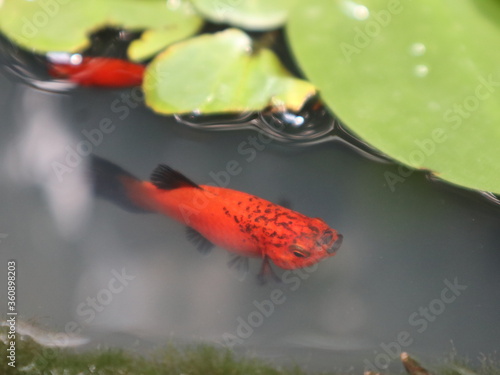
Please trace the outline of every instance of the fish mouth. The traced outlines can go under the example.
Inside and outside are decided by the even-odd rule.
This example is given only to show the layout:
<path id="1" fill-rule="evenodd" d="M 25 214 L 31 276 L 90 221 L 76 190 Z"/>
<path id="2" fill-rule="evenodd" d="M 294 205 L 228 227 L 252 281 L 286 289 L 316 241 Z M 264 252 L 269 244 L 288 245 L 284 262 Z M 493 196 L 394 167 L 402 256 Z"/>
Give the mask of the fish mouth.
<path id="1" fill-rule="evenodd" d="M 336 240 L 333 244 L 326 252 L 332 255 L 336 253 L 339 249 L 342 244 L 343 240 L 343 236 L 342 234 L 338 234 L 338 236 Z"/>

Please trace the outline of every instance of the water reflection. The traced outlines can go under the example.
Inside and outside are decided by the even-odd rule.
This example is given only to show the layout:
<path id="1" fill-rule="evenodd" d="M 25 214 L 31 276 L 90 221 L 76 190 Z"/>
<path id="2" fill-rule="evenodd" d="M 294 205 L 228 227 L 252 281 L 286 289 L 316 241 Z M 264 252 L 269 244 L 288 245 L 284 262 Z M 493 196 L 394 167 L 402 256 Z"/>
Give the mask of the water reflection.
<path id="1" fill-rule="evenodd" d="M 23 124 L 15 139 L 10 142 L 4 154 L 5 168 L 10 178 L 21 185 L 30 185 L 40 188 L 43 194 L 60 235 L 70 238 L 78 235 L 87 219 L 92 195 L 82 168 L 69 171 L 63 174 L 64 182 L 62 176 L 57 173 L 57 169 L 67 157 L 67 149 L 77 141 L 65 125 L 65 120 L 61 116 L 65 103 L 65 98 L 59 95 L 45 94 L 22 87 L 18 92 L 21 105 L 17 114 L 19 122 Z M 84 159 L 81 164 L 86 164 Z"/>
<path id="2" fill-rule="evenodd" d="M 229 130 L 242 129 L 251 127 L 253 122 L 256 117 L 256 112 L 249 112 L 235 115 L 202 116 L 199 114 L 193 113 L 185 115 L 174 115 L 175 119 L 180 123 L 197 129 L 216 130 Z"/>
<path id="3" fill-rule="evenodd" d="M 0 35 L 0 61 L 2 68 L 2 72 L 7 74 L 14 80 L 31 86 L 44 91 L 59 93 L 67 91 L 76 87 L 74 83 L 52 79 L 47 72 L 46 67 L 46 57 L 30 53 L 21 49 Z"/>
<path id="4" fill-rule="evenodd" d="M 301 112 L 295 113 L 289 111 L 285 108 L 272 108 L 268 111 L 264 111 L 259 113 L 258 121 L 254 122 L 255 126 L 262 130 L 281 142 L 293 142 L 303 144 L 312 144 L 317 142 L 326 140 L 327 135 L 331 134 L 335 126 L 335 121 L 326 108 L 314 100 L 306 104 Z"/>
<path id="5" fill-rule="evenodd" d="M 303 109 L 299 113 L 292 112 L 283 107 L 273 107 L 257 113 L 252 112 L 235 115 L 200 116 L 199 114 L 179 115 L 174 116 L 179 123 L 198 129 L 207 130 L 233 130 L 256 129 L 264 135 L 268 136 L 277 141 L 295 146 L 309 146 L 330 141 L 341 142 L 366 157 L 379 162 L 390 162 L 390 159 L 364 141 L 347 130 L 338 119 L 331 115 L 327 108 L 317 98 L 313 98 L 305 104 Z"/>
<path id="6" fill-rule="evenodd" d="M 41 345 L 48 348 L 58 347 L 61 348 L 66 348 L 82 346 L 89 343 L 91 339 L 75 334 L 69 334 L 62 332 L 55 332 L 47 330 L 33 323 L 21 320 L 16 321 L 16 331 L 22 338 L 23 341 L 29 338 Z M 8 326 L 8 322 L 0 322 L 0 326 Z"/>

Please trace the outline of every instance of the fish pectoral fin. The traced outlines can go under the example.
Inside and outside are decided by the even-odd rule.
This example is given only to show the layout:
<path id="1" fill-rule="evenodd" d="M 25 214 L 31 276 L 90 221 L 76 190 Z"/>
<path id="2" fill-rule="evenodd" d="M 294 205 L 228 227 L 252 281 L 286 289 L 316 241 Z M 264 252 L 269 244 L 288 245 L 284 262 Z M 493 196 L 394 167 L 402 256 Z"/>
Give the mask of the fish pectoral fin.
<path id="1" fill-rule="evenodd" d="M 246 277 L 249 271 L 249 259 L 246 257 L 239 255 L 231 255 L 231 259 L 227 263 L 230 268 L 232 268 L 236 269 L 238 274 L 237 276 L 240 281 L 243 281 Z"/>
<path id="2" fill-rule="evenodd" d="M 270 263 L 270 259 L 268 256 L 264 256 L 262 264 L 261 269 L 257 277 L 258 280 L 261 285 L 263 285 L 267 283 L 269 277 L 270 277 L 276 282 L 281 283 L 281 279 L 273 270 Z"/>
<path id="3" fill-rule="evenodd" d="M 214 246 L 214 244 L 204 237 L 204 236 L 194 229 L 190 227 L 187 227 L 186 233 L 188 240 L 194 244 L 197 248 L 198 251 L 205 255 L 209 253 Z"/>
<path id="4" fill-rule="evenodd" d="M 199 185 L 195 183 L 179 172 L 164 164 L 159 164 L 153 171 L 150 177 L 151 182 L 158 188 L 165 190 L 170 190 L 182 187 L 191 187 L 201 189 Z"/>

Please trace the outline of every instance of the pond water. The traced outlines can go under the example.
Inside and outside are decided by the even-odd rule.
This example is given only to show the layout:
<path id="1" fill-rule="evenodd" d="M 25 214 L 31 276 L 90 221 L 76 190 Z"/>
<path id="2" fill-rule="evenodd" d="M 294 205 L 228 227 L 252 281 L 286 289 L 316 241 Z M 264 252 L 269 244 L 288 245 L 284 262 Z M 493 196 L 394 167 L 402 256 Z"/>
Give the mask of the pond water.
<path id="1" fill-rule="evenodd" d="M 0 131 L 1 173 L 0 186 L 1 280 L 6 280 L 6 261 L 17 260 L 19 317 L 55 332 L 71 331 L 88 340 L 85 349 L 101 345 L 119 346 L 142 352 L 170 342 L 189 343 L 208 342 L 284 363 L 297 363 L 311 370 L 382 367 L 404 350 L 424 357 L 437 358 L 455 348 L 461 354 L 475 357 L 480 353 L 491 353 L 500 348 L 500 296 L 499 207 L 478 195 L 428 180 L 423 172 L 406 173 L 395 185 L 387 184 L 388 172 L 401 176 L 397 165 L 373 159 L 336 137 L 324 135 L 324 141 L 311 144 L 287 143 L 261 136 L 255 129 L 208 131 L 177 122 L 174 118 L 157 116 L 143 106 L 136 90 L 82 89 L 56 93 L 27 85 L 4 71 L 0 76 Z M 230 258 L 225 250 L 216 247 L 209 255 L 201 255 L 186 237 L 185 227 L 162 215 L 129 213 L 111 203 L 93 197 L 85 176 L 89 151 L 114 162 L 145 180 L 159 163 L 166 163 L 199 183 L 214 182 L 276 202 L 288 200 L 294 209 L 311 217 L 320 217 L 345 236 L 338 254 L 309 269 L 285 273 L 274 267 L 284 280 L 261 285 L 255 280 L 261 263 L 257 258 L 250 261 L 250 273 L 243 275 L 227 265 Z M 238 172 L 231 176 L 226 169 L 231 161 L 238 162 Z M 0 301 L 6 301 L 6 287 L 0 288 Z"/>

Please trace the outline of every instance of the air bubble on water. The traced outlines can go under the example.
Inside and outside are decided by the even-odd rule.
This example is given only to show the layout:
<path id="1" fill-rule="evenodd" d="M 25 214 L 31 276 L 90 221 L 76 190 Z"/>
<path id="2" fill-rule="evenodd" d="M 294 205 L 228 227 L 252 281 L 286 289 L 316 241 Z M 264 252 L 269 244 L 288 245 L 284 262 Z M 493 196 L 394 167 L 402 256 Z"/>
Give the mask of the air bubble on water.
<path id="1" fill-rule="evenodd" d="M 360 4 L 358 4 L 352 1 L 345 1 L 342 5 L 345 14 L 346 14 L 352 18 L 357 19 L 355 20 L 363 21 L 369 18 L 370 14 L 370 13 L 369 9 L 365 6 Z"/>
<path id="2" fill-rule="evenodd" d="M 61 64 L 61 63 L 65 64 L 69 63 L 70 59 L 70 54 L 66 52 L 48 52 L 46 55 L 47 60 L 53 63 Z"/>
<path id="3" fill-rule="evenodd" d="M 70 63 L 74 65 L 78 65 L 82 63 L 83 59 L 83 58 L 81 54 L 72 54 L 70 58 Z"/>
<path id="4" fill-rule="evenodd" d="M 83 59 L 82 55 L 77 53 L 73 54 L 65 52 L 48 52 L 46 55 L 47 60 L 52 63 L 57 64 L 63 64 L 80 65 L 83 60 Z"/>
<path id="5" fill-rule="evenodd" d="M 424 65 L 416 65 L 414 69 L 414 72 L 417 77 L 424 77 L 428 75 L 429 70 L 428 66 Z"/>
<path id="6" fill-rule="evenodd" d="M 285 106 L 281 103 L 276 104 L 268 110 L 263 111 L 259 113 L 258 120 L 255 125 L 273 137 L 281 141 L 288 142 L 292 142 L 309 143 L 327 140 L 327 135 L 331 133 L 334 127 L 334 120 L 325 107 L 317 105 L 318 101 L 312 101 L 306 104 L 302 110 L 298 112 L 287 110 Z"/>
<path id="7" fill-rule="evenodd" d="M 369 12 L 368 8 L 362 5 L 357 5 L 354 9 L 353 14 L 356 19 L 361 20 L 366 20 L 369 16 L 370 13 Z"/>
<path id="8" fill-rule="evenodd" d="M 283 119 L 288 122 L 291 126 L 298 127 L 299 127 L 304 124 L 305 120 L 303 116 L 291 114 L 292 113 L 284 113 L 283 115 Z"/>
<path id="9" fill-rule="evenodd" d="M 410 54 L 414 56 L 421 56 L 425 54 L 426 52 L 426 46 L 422 43 L 415 43 L 410 46 Z"/>
<path id="10" fill-rule="evenodd" d="M 182 4 L 181 5 L 181 0 L 167 0 L 166 5 L 169 10 L 177 10 Z"/>

